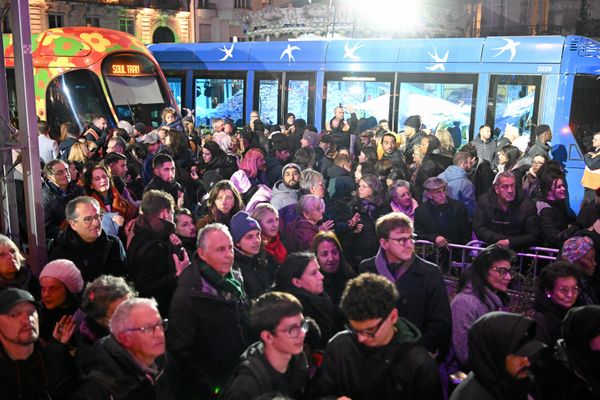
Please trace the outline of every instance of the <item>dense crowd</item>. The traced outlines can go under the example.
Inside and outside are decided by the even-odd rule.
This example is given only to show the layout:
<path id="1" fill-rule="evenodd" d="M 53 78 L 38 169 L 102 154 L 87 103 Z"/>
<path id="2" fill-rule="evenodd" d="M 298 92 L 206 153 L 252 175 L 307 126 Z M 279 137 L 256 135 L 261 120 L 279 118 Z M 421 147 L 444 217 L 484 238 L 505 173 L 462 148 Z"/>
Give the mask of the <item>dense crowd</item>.
<path id="1" fill-rule="evenodd" d="M 551 128 L 537 125 L 528 139 L 511 126 L 497 139 L 488 125 L 481 126 L 475 140 L 459 148 L 462 133 L 440 127 L 431 132 L 416 115 L 405 120 L 403 133 L 390 132 L 387 121 L 358 119 L 351 108 L 338 107 L 322 133 L 289 113 L 283 125 L 265 126 L 253 110 L 248 125 L 238 130 L 230 120 L 214 119 L 211 131 L 198 131 L 192 117 L 179 118 L 174 109 L 164 109 L 162 127 L 150 130 L 142 123 L 119 122 L 119 128 L 108 129 L 106 117 L 96 116 L 83 132 L 69 122 L 62 125 L 59 137 L 51 137 L 47 122 L 38 121 L 44 215 L 50 262 L 35 277 L 12 239 L 0 235 L 0 377 L 3 399 L 445 399 L 599 399 L 600 395 L 600 280 L 596 269 L 600 236 L 600 178 L 600 133 L 595 135 L 584 178 L 586 200 L 577 216 L 571 209 L 564 166 L 552 159 Z M 516 251 L 539 245 L 560 250 L 556 261 L 543 266 L 535 291 L 533 316 L 509 312 Z M 450 244 L 464 245 L 474 239 L 485 243 L 458 281 L 457 293 L 450 299 L 443 276 L 453 259 Z M 415 254 L 415 239 L 430 241 L 436 249 L 436 263 Z"/>

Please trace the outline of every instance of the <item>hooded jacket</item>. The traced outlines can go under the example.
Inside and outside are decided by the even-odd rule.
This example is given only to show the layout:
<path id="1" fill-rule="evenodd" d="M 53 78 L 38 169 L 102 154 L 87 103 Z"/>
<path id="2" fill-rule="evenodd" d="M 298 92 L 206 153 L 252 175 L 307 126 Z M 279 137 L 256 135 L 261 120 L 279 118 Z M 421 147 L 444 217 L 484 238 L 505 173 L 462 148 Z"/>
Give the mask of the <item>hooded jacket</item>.
<path id="1" fill-rule="evenodd" d="M 506 369 L 505 362 L 506 356 L 514 353 L 524 344 L 534 339 L 535 331 L 535 321 L 517 314 L 501 312 L 491 312 L 478 319 L 469 331 L 468 340 L 469 359 L 473 370 L 468 376 L 456 389 L 451 397 L 451 400 L 498 400 L 527 399 L 527 380 L 517 380 L 510 375 Z"/>
<path id="2" fill-rule="evenodd" d="M 479 197 L 475 211 L 473 225 L 475 233 L 478 239 L 488 243 L 495 243 L 499 240 L 504 239 L 509 239 L 511 248 L 516 250 L 526 248 L 535 245 L 537 241 L 539 233 L 539 220 L 536 211 L 535 205 L 521 193 L 517 193 L 514 201 L 510 203 L 508 209 L 505 211 L 500 208 L 498 197 L 493 188 L 485 194 Z"/>
<path id="3" fill-rule="evenodd" d="M 119 238 L 115 236 L 107 235 L 103 230 L 99 237 L 92 243 L 85 243 L 74 230 L 69 226 L 66 231 L 62 232 L 55 241 L 53 246 L 49 254 L 49 261 L 60 259 L 67 259 L 72 261 L 78 268 L 81 272 L 84 282 L 90 282 L 101 275 L 106 274 L 117 276 L 126 276 L 127 272 L 127 261 L 124 247 Z"/>
<path id="4" fill-rule="evenodd" d="M 299 189 L 292 189 L 287 187 L 281 179 L 273 186 L 271 204 L 278 210 L 280 219 L 280 226 L 282 227 L 289 223 L 293 222 L 296 218 L 296 212 L 295 208 L 299 197 Z"/>
<path id="5" fill-rule="evenodd" d="M 222 398 L 228 400 L 253 400 L 266 393 L 277 393 L 299 400 L 305 393 L 308 381 L 308 362 L 304 352 L 293 356 L 288 364 L 288 369 L 283 375 L 273 368 L 265 357 L 264 352 L 264 344 L 260 342 L 255 342 L 242 354 L 241 359 L 225 389 Z"/>
<path id="6" fill-rule="evenodd" d="M 113 336 L 108 336 L 96 342 L 82 366 L 82 375 L 80 387 L 71 399 L 76 400 L 143 400 L 174 399 L 174 384 L 175 376 L 174 365 L 166 353 L 156 359 L 156 369 L 150 370 L 141 366 L 131 355 L 128 351 L 119 344 Z"/>
<path id="7" fill-rule="evenodd" d="M 315 398 L 334 398 L 346 396 L 354 400 L 373 399 L 403 399 L 436 400 L 442 398 L 441 387 L 437 366 L 432 356 L 420 345 L 421 337 L 419 330 L 410 322 L 403 318 L 399 318 L 395 326 L 396 332 L 390 343 L 380 347 L 368 347 L 360 344 L 350 331 L 342 331 L 332 338 L 327 347 L 316 388 Z"/>
<path id="8" fill-rule="evenodd" d="M 442 178 L 448 183 L 447 190 L 447 194 L 449 198 L 462 202 L 466 207 L 469 217 L 472 218 L 475 211 L 476 203 L 476 192 L 474 184 L 469 179 L 466 171 L 463 169 L 455 165 L 450 165 L 445 171 L 438 175 L 438 178 Z"/>

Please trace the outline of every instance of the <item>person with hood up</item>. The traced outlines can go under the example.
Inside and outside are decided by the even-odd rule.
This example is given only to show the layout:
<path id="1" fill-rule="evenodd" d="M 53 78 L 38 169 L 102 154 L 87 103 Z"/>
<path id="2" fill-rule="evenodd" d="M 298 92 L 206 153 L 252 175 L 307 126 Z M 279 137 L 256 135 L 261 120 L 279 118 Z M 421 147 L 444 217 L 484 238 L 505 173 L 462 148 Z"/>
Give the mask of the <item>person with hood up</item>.
<path id="1" fill-rule="evenodd" d="M 342 297 L 340 306 L 344 315 L 348 321 L 345 331 L 339 333 L 328 343 L 315 392 L 315 398 L 350 398 L 354 400 L 371 399 L 442 399 L 442 393 L 437 366 L 433 358 L 420 343 L 421 335 L 418 329 L 409 321 L 399 316 L 395 306 L 398 298 L 398 293 L 393 283 L 381 276 L 369 273 L 365 273 L 349 281 Z"/>
<path id="2" fill-rule="evenodd" d="M 276 182 L 273 188 L 272 193 L 271 204 L 277 209 L 279 214 L 281 227 L 294 221 L 297 216 L 295 209 L 296 203 L 298 201 L 300 188 L 300 177 L 301 169 L 297 164 L 289 163 L 282 168 L 282 179 Z"/>
<path id="3" fill-rule="evenodd" d="M 496 311 L 484 315 L 475 322 L 469 332 L 468 339 L 469 358 L 472 369 L 468 376 L 456 389 L 449 400 L 508 400 L 527 399 L 530 384 L 529 373 L 532 362 L 532 357 L 545 347 L 542 343 L 534 340 L 536 327 L 536 322 L 518 314 Z"/>
<path id="4" fill-rule="evenodd" d="M 413 155 L 417 150 L 421 143 L 421 140 L 424 134 L 421 130 L 422 124 L 421 116 L 417 115 L 412 115 L 407 118 L 404 123 L 404 132 L 406 136 L 406 148 L 405 153 L 407 165 L 413 163 Z"/>

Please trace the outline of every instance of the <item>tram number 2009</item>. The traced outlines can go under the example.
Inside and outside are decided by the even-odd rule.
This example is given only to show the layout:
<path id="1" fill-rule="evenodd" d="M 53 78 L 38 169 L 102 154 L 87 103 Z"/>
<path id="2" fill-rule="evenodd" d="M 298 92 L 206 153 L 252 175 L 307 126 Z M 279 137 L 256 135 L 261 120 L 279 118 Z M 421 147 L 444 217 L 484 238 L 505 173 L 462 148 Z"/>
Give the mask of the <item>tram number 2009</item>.
<path id="1" fill-rule="evenodd" d="M 140 65 L 134 64 L 113 64 L 112 67 L 112 73 L 115 74 L 139 74 L 141 71 Z"/>
<path id="2" fill-rule="evenodd" d="M 537 67 L 537 72 L 542 73 L 547 73 L 552 72 L 552 66 L 545 66 L 541 65 Z"/>

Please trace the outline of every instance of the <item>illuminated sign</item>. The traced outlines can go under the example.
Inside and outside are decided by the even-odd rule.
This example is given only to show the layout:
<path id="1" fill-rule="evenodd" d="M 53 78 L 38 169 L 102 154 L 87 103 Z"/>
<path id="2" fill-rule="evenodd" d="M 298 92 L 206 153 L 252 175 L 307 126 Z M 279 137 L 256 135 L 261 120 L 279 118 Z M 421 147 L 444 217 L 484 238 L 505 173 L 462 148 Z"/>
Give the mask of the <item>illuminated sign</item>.
<path id="1" fill-rule="evenodd" d="M 141 66 L 138 64 L 112 64 L 111 69 L 111 73 L 114 75 L 131 75 L 140 74 L 141 72 Z"/>

